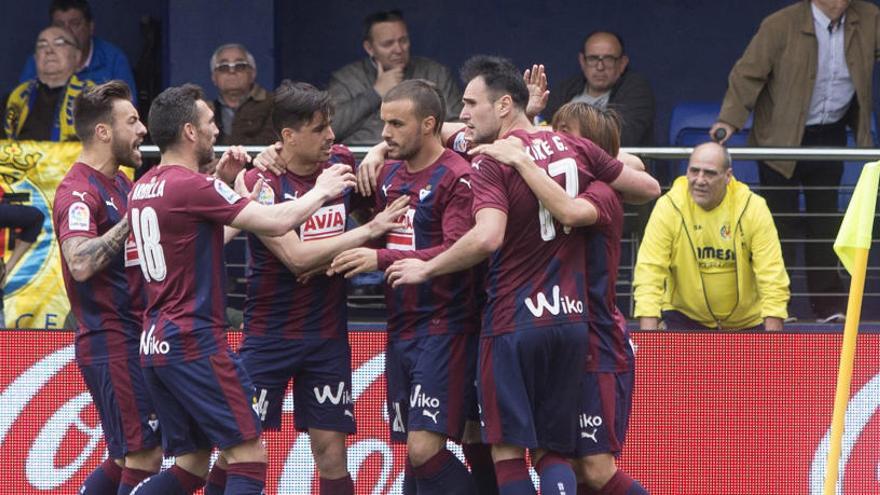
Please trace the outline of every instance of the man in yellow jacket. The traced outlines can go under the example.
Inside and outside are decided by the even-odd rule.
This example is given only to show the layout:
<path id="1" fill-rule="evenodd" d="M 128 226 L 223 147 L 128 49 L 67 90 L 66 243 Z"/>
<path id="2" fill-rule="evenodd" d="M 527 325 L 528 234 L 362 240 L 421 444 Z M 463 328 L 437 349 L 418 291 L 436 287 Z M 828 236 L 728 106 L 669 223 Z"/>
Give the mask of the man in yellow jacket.
<path id="1" fill-rule="evenodd" d="M 782 256 L 777 231 L 765 201 L 733 177 L 729 153 L 715 142 L 697 146 L 690 158 L 686 176 L 677 178 L 669 192 L 659 199 L 650 217 L 638 255 L 634 277 L 635 317 L 639 318 L 641 329 L 657 329 L 662 318 L 665 328 L 688 329 L 727 329 L 762 328 L 781 331 L 790 296 L 789 283 Z"/>

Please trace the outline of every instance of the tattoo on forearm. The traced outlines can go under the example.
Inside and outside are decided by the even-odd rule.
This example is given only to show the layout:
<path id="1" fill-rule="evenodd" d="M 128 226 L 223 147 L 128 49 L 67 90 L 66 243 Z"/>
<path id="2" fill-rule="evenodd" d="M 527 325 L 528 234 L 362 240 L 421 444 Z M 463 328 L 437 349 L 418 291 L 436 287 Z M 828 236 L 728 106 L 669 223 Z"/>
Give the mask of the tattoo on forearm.
<path id="1" fill-rule="evenodd" d="M 124 218 L 117 224 L 103 235 L 92 239 L 74 238 L 65 241 L 61 247 L 69 267 L 84 270 L 93 273 L 101 270 L 107 266 L 112 258 L 121 250 L 129 234 L 128 218 Z"/>

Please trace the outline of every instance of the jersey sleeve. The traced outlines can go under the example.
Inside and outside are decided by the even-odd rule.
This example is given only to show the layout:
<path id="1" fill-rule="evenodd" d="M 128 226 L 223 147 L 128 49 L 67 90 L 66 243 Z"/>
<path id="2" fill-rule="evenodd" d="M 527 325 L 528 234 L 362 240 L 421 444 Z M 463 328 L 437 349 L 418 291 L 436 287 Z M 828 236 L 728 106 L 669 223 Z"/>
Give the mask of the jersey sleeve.
<path id="1" fill-rule="evenodd" d="M 494 208 L 507 213 L 509 208 L 509 198 L 502 166 L 485 155 L 480 155 L 473 160 L 473 171 L 470 176 L 472 180 L 473 194 L 473 211 L 474 215 L 482 208 Z"/>
<path id="2" fill-rule="evenodd" d="M 94 194 L 85 190 L 79 191 L 72 184 L 58 189 L 53 207 L 53 213 L 57 230 L 57 235 L 59 243 L 74 237 L 80 237 L 93 238 L 98 236 L 97 217 L 100 206 L 99 198 Z"/>
<path id="3" fill-rule="evenodd" d="M 356 165 L 356 161 L 354 155 L 348 147 L 340 144 L 334 144 L 331 148 L 330 157 L 328 161 L 332 164 L 342 163 L 351 166 L 353 170 Z"/>
<path id="4" fill-rule="evenodd" d="M 226 225 L 230 223 L 249 202 L 250 200 L 241 196 L 220 180 L 216 180 L 212 177 L 197 175 L 185 182 L 188 196 L 188 208 L 191 213 L 212 222 Z"/>
<path id="5" fill-rule="evenodd" d="M 453 151 L 466 160 L 470 159 L 467 152 L 468 150 L 468 144 L 465 138 L 464 128 L 463 128 L 453 134 L 446 140 L 445 147 Z"/>
<path id="6" fill-rule="evenodd" d="M 379 249 L 377 253 L 378 266 L 379 270 L 384 270 L 395 261 L 405 258 L 415 258 L 423 260 L 429 260 L 446 250 L 467 232 L 474 225 L 472 210 L 473 194 L 469 177 L 465 175 L 456 178 L 444 210 L 442 221 L 443 242 L 437 245 L 426 249 L 414 250 Z"/>
<path id="7" fill-rule="evenodd" d="M 588 200 L 596 209 L 599 215 L 594 225 L 600 227 L 610 225 L 619 219 L 623 213 L 621 204 L 616 192 L 606 183 L 599 181 L 593 181 L 588 186 L 577 198 Z"/>

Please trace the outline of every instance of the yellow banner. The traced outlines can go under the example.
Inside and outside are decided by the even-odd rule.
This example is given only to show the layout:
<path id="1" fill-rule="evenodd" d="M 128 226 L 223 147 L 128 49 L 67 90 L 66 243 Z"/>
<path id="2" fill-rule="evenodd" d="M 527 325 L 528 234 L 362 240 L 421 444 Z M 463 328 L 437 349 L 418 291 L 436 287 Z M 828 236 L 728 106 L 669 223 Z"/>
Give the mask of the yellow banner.
<path id="1" fill-rule="evenodd" d="M 52 221 L 52 208 L 56 188 L 82 149 L 79 143 L 56 143 L 25 141 L 0 141 L 0 182 L 5 192 L 29 193 L 30 201 L 25 204 L 35 207 L 44 214 L 44 224 L 38 238 L 6 280 L 4 302 L 5 328 L 61 328 L 70 309 L 63 282 L 60 261 L 60 249 L 57 242 Z M 7 246 L 5 257 L 8 258 L 11 248 Z"/>

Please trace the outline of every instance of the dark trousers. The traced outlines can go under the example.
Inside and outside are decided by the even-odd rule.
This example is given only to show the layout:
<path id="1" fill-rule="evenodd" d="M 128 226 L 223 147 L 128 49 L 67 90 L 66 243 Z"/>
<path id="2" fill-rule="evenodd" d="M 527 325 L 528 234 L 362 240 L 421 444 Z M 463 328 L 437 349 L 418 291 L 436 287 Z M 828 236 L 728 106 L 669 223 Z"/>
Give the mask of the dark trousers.
<path id="1" fill-rule="evenodd" d="M 843 163 L 839 161 L 799 161 L 790 180 L 761 162 L 759 169 L 761 187 L 791 187 L 787 190 L 761 189 L 772 214 L 797 214 L 799 210 L 799 188 L 803 191 L 807 213 L 838 213 L 838 191 L 843 171 Z M 821 240 L 822 242 L 803 242 L 806 268 L 825 267 L 836 267 L 838 262 L 832 246 L 842 218 L 831 216 L 804 217 L 792 216 L 775 216 L 775 221 L 781 239 L 805 238 L 811 241 Z M 842 147 L 846 145 L 845 123 L 840 122 L 836 124 L 806 127 L 801 146 L 806 147 Z M 844 293 L 843 284 L 837 270 L 806 270 L 807 286 L 810 293 Z M 846 296 L 812 295 L 809 302 L 816 317 L 822 318 L 845 310 Z M 799 243 L 783 242 L 782 247 L 785 263 L 789 270 L 796 265 L 796 249 Z"/>

